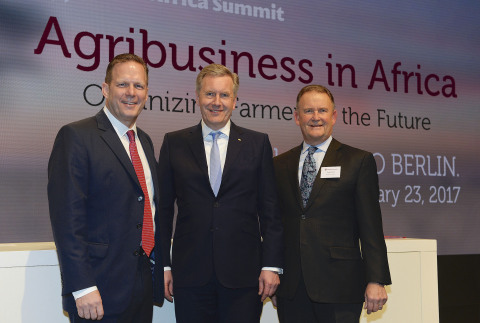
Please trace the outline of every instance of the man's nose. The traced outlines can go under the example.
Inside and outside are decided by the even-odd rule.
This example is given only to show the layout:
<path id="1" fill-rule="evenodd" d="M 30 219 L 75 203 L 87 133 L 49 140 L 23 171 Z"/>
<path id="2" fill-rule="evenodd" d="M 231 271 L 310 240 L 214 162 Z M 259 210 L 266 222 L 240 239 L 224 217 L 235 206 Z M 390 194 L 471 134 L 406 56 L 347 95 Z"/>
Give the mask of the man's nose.
<path id="1" fill-rule="evenodd" d="M 316 120 L 320 120 L 320 112 L 315 110 L 312 115 L 312 119 Z"/>
<path id="2" fill-rule="evenodd" d="M 221 105 L 221 101 L 220 94 L 216 94 L 214 100 L 214 102 L 212 102 L 216 105 Z"/>
<path id="3" fill-rule="evenodd" d="M 126 95 L 132 96 L 136 94 L 135 93 L 136 90 L 134 85 L 129 85 L 128 87 L 127 85 L 126 91 Z"/>

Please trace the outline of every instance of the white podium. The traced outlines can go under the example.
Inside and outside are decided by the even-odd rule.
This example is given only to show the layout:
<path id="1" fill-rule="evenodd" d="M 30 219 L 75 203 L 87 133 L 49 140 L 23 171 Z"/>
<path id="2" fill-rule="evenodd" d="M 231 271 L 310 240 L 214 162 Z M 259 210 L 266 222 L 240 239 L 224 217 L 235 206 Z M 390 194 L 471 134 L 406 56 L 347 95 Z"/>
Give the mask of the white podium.
<path id="1" fill-rule="evenodd" d="M 0 322 L 17 323 L 35 323 L 39 322 L 60 323 L 69 323 L 68 317 L 62 312 L 60 278 L 58 263 L 54 242 L 38 243 L 0 244 Z M 438 296 L 436 240 L 412 239 L 386 239 L 393 285 L 387 287 L 389 299 L 383 311 L 369 315 L 362 313 L 360 322 L 391 323 L 439 323 L 438 306 Z M 173 304 L 166 302 L 162 308 L 155 307 L 153 322 L 164 323 L 175 323 L 175 317 Z M 269 300 L 264 305 L 261 323 L 278 323 L 276 311 Z"/>
<path id="2" fill-rule="evenodd" d="M 360 323 L 372 322 L 405 323 L 439 323 L 438 294 L 437 253 L 436 240 L 401 238 L 395 239 L 386 239 L 389 263 L 392 281 L 392 285 L 385 287 L 389 298 L 384 308 L 384 310 L 367 315 L 365 309 L 362 313 Z"/>

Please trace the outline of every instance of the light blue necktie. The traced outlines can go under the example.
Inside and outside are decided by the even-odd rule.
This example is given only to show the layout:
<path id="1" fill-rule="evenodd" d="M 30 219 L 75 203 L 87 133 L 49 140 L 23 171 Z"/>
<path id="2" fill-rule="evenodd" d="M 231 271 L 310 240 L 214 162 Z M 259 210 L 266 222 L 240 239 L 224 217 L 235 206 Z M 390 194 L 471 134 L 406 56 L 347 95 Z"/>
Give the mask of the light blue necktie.
<path id="1" fill-rule="evenodd" d="M 217 196 L 221 182 L 222 174 L 220 155 L 217 140 L 221 133 L 222 132 L 211 132 L 210 134 L 213 140 L 210 155 L 210 183 L 214 193 L 216 197 Z"/>
<path id="2" fill-rule="evenodd" d="M 316 164 L 313 155 L 317 149 L 317 147 L 310 146 L 308 150 L 308 154 L 305 159 L 303 166 L 301 179 L 300 186 L 300 190 L 304 207 L 306 207 L 315 179 L 316 175 Z"/>

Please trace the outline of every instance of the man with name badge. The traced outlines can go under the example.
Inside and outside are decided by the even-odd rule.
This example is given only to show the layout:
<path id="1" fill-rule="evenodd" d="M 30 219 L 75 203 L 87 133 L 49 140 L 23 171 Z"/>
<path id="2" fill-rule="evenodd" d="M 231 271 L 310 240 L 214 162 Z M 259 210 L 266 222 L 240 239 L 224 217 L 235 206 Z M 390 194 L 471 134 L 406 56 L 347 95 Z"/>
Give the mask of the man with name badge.
<path id="1" fill-rule="evenodd" d="M 285 237 L 285 271 L 275 298 L 278 308 L 278 315 L 281 323 L 313 322 L 324 323 L 358 323 L 362 310 L 362 303 L 368 314 L 382 309 L 388 297 L 384 285 L 391 284 L 379 202 L 379 187 L 375 160 L 371 153 L 341 143 L 332 137 L 337 114 L 332 93 L 321 85 L 308 85 L 298 93 L 294 116 L 303 136 L 302 144 L 274 158 L 274 163 Z"/>

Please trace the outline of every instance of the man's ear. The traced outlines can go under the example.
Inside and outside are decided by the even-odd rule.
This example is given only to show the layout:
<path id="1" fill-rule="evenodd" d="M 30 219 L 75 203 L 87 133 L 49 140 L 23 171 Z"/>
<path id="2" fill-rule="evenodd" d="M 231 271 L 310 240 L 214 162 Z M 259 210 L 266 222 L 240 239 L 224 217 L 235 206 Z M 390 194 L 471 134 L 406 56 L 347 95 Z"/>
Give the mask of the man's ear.
<path id="1" fill-rule="evenodd" d="M 109 86 L 106 82 L 102 83 L 102 93 L 105 98 L 108 99 L 109 90 Z"/>

